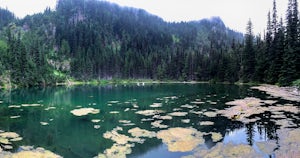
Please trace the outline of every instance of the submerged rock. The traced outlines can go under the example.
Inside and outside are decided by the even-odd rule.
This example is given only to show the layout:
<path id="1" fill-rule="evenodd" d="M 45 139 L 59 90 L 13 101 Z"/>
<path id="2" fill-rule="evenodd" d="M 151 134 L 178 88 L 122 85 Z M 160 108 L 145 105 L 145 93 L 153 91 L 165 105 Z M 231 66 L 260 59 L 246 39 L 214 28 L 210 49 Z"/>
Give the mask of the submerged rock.
<path id="1" fill-rule="evenodd" d="M 176 128 L 170 128 L 167 130 L 163 130 L 158 132 L 157 134 L 157 138 L 162 139 L 163 142 L 168 146 L 168 150 L 172 152 L 184 152 L 191 151 L 197 147 L 199 145 L 204 143 L 203 134 L 195 129 L 193 128 L 184 128 L 178 127 Z"/>
<path id="2" fill-rule="evenodd" d="M 76 116 L 84 116 L 90 114 L 97 114 L 101 111 L 99 109 L 89 108 L 81 108 L 79 109 L 75 109 L 71 111 L 72 114 Z"/>

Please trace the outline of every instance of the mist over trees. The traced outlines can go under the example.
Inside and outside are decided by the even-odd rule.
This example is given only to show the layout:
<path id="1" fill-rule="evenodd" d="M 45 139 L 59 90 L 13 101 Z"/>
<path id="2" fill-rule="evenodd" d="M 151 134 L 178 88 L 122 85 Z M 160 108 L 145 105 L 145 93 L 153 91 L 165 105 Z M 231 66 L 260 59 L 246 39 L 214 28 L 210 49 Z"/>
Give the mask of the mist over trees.
<path id="1" fill-rule="evenodd" d="M 251 82 L 279 83 L 283 85 L 289 85 L 293 81 L 299 79 L 299 69 L 300 31 L 297 4 L 297 0 L 289 0 L 289 6 L 287 10 L 286 26 L 283 25 L 283 20 L 277 17 L 275 0 L 272 13 L 269 13 L 266 32 L 263 37 L 253 35 L 252 29 L 253 25 L 249 19 L 245 36 L 226 27 L 220 18 L 216 17 L 191 22 L 169 23 L 156 16 L 150 14 L 143 10 L 125 7 L 103 1 L 91 0 L 59 0 L 54 11 L 47 8 L 44 12 L 20 19 L 16 19 L 12 13 L 5 9 L 0 9 L 0 81 L 4 84 L 11 83 L 21 86 L 29 86 L 53 84 L 57 82 L 63 82 L 68 78 L 73 78 L 78 80 L 107 79 L 119 78 L 124 79 L 138 78 L 145 79 L 190 81 L 188 80 L 205 81 L 234 82 L 238 81 Z"/>

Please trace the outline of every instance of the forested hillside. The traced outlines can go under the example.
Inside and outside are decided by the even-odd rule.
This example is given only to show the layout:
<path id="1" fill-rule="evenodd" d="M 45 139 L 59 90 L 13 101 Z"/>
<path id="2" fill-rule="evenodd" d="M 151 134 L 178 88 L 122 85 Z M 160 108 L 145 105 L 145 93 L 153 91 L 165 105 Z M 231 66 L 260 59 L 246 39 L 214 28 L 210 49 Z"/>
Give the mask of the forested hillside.
<path id="1" fill-rule="evenodd" d="M 286 27 L 282 26 L 278 19 L 273 18 L 272 25 L 263 38 L 254 36 L 251 30 L 253 26 L 249 22 L 248 31 L 244 39 L 243 35 L 227 28 L 220 18 L 216 17 L 197 21 L 176 23 L 169 23 L 154 15 L 150 14 L 143 10 L 123 7 L 103 1 L 93 0 L 58 0 L 56 10 L 45 9 L 44 13 L 27 16 L 22 19 L 17 19 L 8 10 L 0 9 L 0 64 L 0 81 L 4 84 L 12 84 L 22 86 L 46 85 L 64 81 L 70 78 L 81 80 L 124 78 L 122 79 L 135 78 L 165 80 L 175 80 L 186 81 L 190 80 L 205 81 L 222 81 L 235 82 L 239 80 L 243 82 L 256 81 L 274 83 L 289 84 L 299 77 L 299 49 L 295 49 L 300 43 L 298 38 L 291 34 L 299 35 L 299 29 L 294 29 L 294 23 L 299 23 L 298 18 Z M 292 10 L 293 18 L 296 12 Z M 293 39 L 293 43 L 288 42 Z"/>

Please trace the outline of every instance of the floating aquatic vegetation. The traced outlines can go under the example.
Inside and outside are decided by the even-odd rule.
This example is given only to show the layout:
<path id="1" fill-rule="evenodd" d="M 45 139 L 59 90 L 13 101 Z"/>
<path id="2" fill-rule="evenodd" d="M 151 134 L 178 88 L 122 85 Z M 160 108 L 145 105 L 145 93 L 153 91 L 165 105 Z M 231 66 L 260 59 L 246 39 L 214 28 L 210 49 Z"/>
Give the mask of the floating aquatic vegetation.
<path id="1" fill-rule="evenodd" d="M 119 120 L 119 123 L 127 124 L 132 122 L 129 120 Z"/>
<path id="2" fill-rule="evenodd" d="M 159 115 L 155 115 L 151 118 L 156 119 L 168 120 L 172 120 L 173 117 L 168 115 L 163 116 Z"/>
<path id="3" fill-rule="evenodd" d="M 157 114 L 164 113 L 164 111 L 160 110 L 141 110 L 143 111 L 138 111 L 134 113 L 146 116 L 152 116 Z"/>
<path id="4" fill-rule="evenodd" d="M 190 109 L 194 108 L 194 106 L 186 104 L 185 105 L 181 105 L 180 107 L 185 108 L 189 108 Z"/>
<path id="5" fill-rule="evenodd" d="M 108 103 L 113 104 L 119 103 L 119 101 L 108 101 Z"/>
<path id="6" fill-rule="evenodd" d="M 206 102 L 198 101 L 195 101 L 191 102 L 191 104 L 204 104 Z"/>
<path id="7" fill-rule="evenodd" d="M 98 119 L 92 119 L 91 122 L 96 123 L 98 123 L 102 120 Z"/>
<path id="8" fill-rule="evenodd" d="M 134 147 L 134 143 L 143 143 L 144 141 L 145 140 L 138 137 L 136 137 L 132 138 L 122 134 L 119 134 L 118 131 L 122 131 L 124 129 L 120 127 L 116 127 L 111 131 L 107 131 L 107 132 L 103 134 L 103 137 L 107 139 L 110 139 L 115 142 L 111 148 L 104 151 L 104 154 L 100 153 L 97 157 L 99 158 L 114 157 L 122 158 L 126 158 L 126 155 L 131 153 L 132 152 L 131 148 Z M 137 132 L 139 130 L 135 129 L 131 131 L 131 132 L 137 135 L 141 134 Z M 143 132 L 145 132 L 144 130 Z"/>
<path id="9" fill-rule="evenodd" d="M 16 138 L 10 139 L 10 141 L 14 142 L 23 140 L 23 138 L 22 137 L 18 137 Z"/>
<path id="10" fill-rule="evenodd" d="M 43 110 L 49 111 L 47 110 L 53 110 L 57 108 L 55 107 L 48 107 Z"/>
<path id="11" fill-rule="evenodd" d="M 154 103 L 150 105 L 150 107 L 155 108 L 162 107 L 162 103 Z"/>
<path id="12" fill-rule="evenodd" d="M 75 109 L 71 111 L 72 114 L 76 116 L 84 116 L 90 114 L 97 114 L 101 111 L 99 109 L 89 108 L 81 108 L 79 109 Z"/>
<path id="13" fill-rule="evenodd" d="M 192 113 L 197 115 L 202 114 L 204 113 L 202 111 L 198 111 L 190 110 L 189 113 Z"/>
<path id="14" fill-rule="evenodd" d="M 98 129 L 102 126 L 98 125 L 94 125 L 95 130 L 96 129 Z"/>
<path id="15" fill-rule="evenodd" d="M 199 145 L 204 143 L 203 134 L 195 129 L 193 128 L 184 128 L 178 127 L 176 128 L 170 128 L 167 130 L 163 130 L 158 132 L 157 134 L 157 138 L 162 139 L 163 142 L 168 146 L 168 150 L 172 152 L 184 152 L 191 151 L 197 147 Z"/>
<path id="16" fill-rule="evenodd" d="M 0 143 L 3 144 L 11 144 L 11 142 L 6 138 L 0 137 Z"/>
<path id="17" fill-rule="evenodd" d="M 179 108 L 174 108 L 173 111 L 181 111 L 183 109 Z"/>
<path id="18" fill-rule="evenodd" d="M 236 145 L 235 145 L 231 143 L 226 144 L 222 143 L 217 143 L 213 148 L 209 149 L 204 149 L 200 148 L 195 151 L 194 155 L 190 155 L 182 158 L 199 158 L 197 157 L 206 158 L 247 158 L 260 157 L 264 157 L 261 155 L 256 153 L 254 149 L 251 146 L 242 144 Z"/>
<path id="19" fill-rule="evenodd" d="M 44 106 L 42 104 L 21 104 L 22 107 L 35 107 Z"/>
<path id="20" fill-rule="evenodd" d="M 18 138 L 19 136 L 17 133 L 13 132 L 3 132 L 5 133 L 0 133 L 0 137 L 7 138 Z"/>
<path id="21" fill-rule="evenodd" d="M 214 122 L 208 121 L 201 121 L 200 124 L 202 126 L 207 126 L 214 125 Z"/>
<path id="22" fill-rule="evenodd" d="M 40 122 L 40 124 L 44 126 L 49 125 L 49 123 L 47 122 Z"/>
<path id="23" fill-rule="evenodd" d="M 129 130 L 128 133 L 130 133 L 132 136 L 137 137 L 146 137 L 151 138 L 156 137 L 156 133 L 154 132 L 143 129 L 141 129 L 137 127 L 134 128 Z"/>
<path id="24" fill-rule="evenodd" d="M 270 140 L 272 141 L 260 142 L 259 142 L 254 143 L 258 146 L 259 150 L 260 150 L 264 153 L 269 154 L 267 155 L 271 155 L 273 152 L 278 146 L 275 141 Z"/>
<path id="25" fill-rule="evenodd" d="M 111 111 L 108 113 L 113 114 L 118 114 L 120 112 L 118 111 Z"/>
<path id="26" fill-rule="evenodd" d="M 155 120 L 151 118 L 144 118 L 140 120 L 143 122 L 150 121 L 151 121 Z"/>
<path id="27" fill-rule="evenodd" d="M 300 129 L 298 128 L 296 129 L 282 129 L 279 131 L 280 141 L 280 146 L 279 150 L 276 150 L 275 153 L 276 157 L 299 157 L 300 153 L 300 136 L 299 138 L 300 133 Z"/>
<path id="28" fill-rule="evenodd" d="M 217 113 L 216 112 L 208 111 L 209 112 L 205 112 L 202 114 L 208 117 L 216 117 L 217 115 Z"/>
<path id="29" fill-rule="evenodd" d="M 125 145 L 123 144 L 128 144 L 128 142 L 144 143 L 144 139 L 136 138 L 132 138 L 122 134 L 119 134 L 118 131 L 122 131 L 123 129 L 121 127 L 117 127 L 115 128 L 111 131 L 107 131 L 107 132 L 103 134 L 103 137 L 107 139 L 110 139 L 115 142 L 115 143 Z"/>
<path id="30" fill-rule="evenodd" d="M 208 101 L 207 102 L 213 105 L 216 105 L 217 103 L 218 102 Z"/>
<path id="31" fill-rule="evenodd" d="M 10 116 L 11 120 L 12 119 L 20 118 L 22 116 L 18 115 L 16 116 Z"/>
<path id="32" fill-rule="evenodd" d="M 94 158 L 126 158 L 126 155 L 131 153 L 132 152 L 131 148 L 135 146 L 132 144 L 127 144 L 123 145 L 117 144 L 112 144 L 114 145 L 110 148 L 105 150 L 103 155 L 102 153 L 98 154 L 99 155 Z"/>
<path id="33" fill-rule="evenodd" d="M 46 150 L 43 148 L 39 147 L 35 149 L 32 148 L 34 147 L 25 147 L 21 146 L 19 152 L 15 153 L 7 152 L 0 152 L 0 157 L 11 158 L 62 158 L 62 157 L 58 155 L 53 153 L 53 152 Z"/>
<path id="34" fill-rule="evenodd" d="M 222 139 L 223 137 L 220 133 L 212 132 L 211 133 L 212 136 L 211 137 L 214 143 L 215 142 L 216 142 Z"/>
<path id="35" fill-rule="evenodd" d="M 181 122 L 184 123 L 190 123 L 190 119 L 182 119 Z"/>
<path id="36" fill-rule="evenodd" d="M 132 104 L 133 108 L 139 108 L 139 106 L 135 103 Z"/>
<path id="37" fill-rule="evenodd" d="M 161 120 L 156 120 L 158 121 L 151 122 L 151 125 L 155 128 L 168 128 L 168 126 L 160 123 L 164 122 Z"/>
<path id="38" fill-rule="evenodd" d="M 268 94 L 275 97 L 280 97 L 287 100 L 295 101 L 300 102 L 300 94 L 299 90 L 296 89 L 298 88 L 290 87 L 279 87 L 275 85 L 268 85 L 264 84 L 259 86 L 252 87 L 250 88 L 255 89 L 266 92 Z"/>
<path id="39" fill-rule="evenodd" d="M 5 150 L 9 150 L 13 149 L 13 146 L 9 145 L 2 145 L 2 146 Z"/>
<path id="40" fill-rule="evenodd" d="M 295 106 L 289 105 L 279 106 L 281 105 L 264 107 L 260 105 L 267 103 L 265 102 L 270 103 L 270 101 L 266 101 L 256 98 L 250 97 L 252 98 L 246 98 L 233 101 L 226 103 L 228 105 L 234 105 L 234 106 L 223 110 L 219 110 L 218 113 L 222 115 L 231 119 L 234 119 L 239 120 L 246 123 L 255 121 L 258 119 L 249 119 L 248 117 L 254 114 L 258 114 L 263 113 L 267 111 L 274 112 L 280 112 L 284 111 L 286 112 L 297 113 L 299 112 L 299 108 Z"/>
<path id="41" fill-rule="evenodd" d="M 21 106 L 19 105 L 9 105 L 8 108 L 21 108 Z"/>
<path id="42" fill-rule="evenodd" d="M 173 116 L 185 116 L 189 113 L 185 112 L 171 112 L 173 113 L 169 113 L 168 115 Z"/>

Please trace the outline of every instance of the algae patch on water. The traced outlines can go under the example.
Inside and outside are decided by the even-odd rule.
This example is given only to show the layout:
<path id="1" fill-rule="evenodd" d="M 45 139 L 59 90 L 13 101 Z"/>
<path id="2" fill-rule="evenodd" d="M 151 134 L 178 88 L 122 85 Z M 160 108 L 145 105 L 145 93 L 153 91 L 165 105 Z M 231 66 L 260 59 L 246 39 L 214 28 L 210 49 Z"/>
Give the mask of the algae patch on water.
<path id="1" fill-rule="evenodd" d="M 82 108 L 78 109 L 75 109 L 71 111 L 70 111 L 73 115 L 78 116 L 84 116 L 90 114 L 97 114 L 101 111 L 99 109 L 89 108 Z"/>
<path id="2" fill-rule="evenodd" d="M 137 127 L 132 129 L 131 129 L 127 132 L 130 133 L 132 136 L 137 137 L 146 137 L 151 138 L 156 137 L 156 133 L 154 132 L 143 129 L 141 129 Z"/>
<path id="3" fill-rule="evenodd" d="M 266 100 L 262 100 L 258 98 L 251 97 L 247 97 L 247 98 L 237 100 L 225 103 L 228 105 L 235 105 L 231 107 L 223 110 L 219 110 L 218 113 L 228 118 L 241 121 L 246 123 L 255 121 L 258 119 L 249 119 L 248 117 L 255 114 L 260 114 L 269 111 L 275 114 L 279 112 L 285 111 L 286 112 L 297 113 L 299 112 L 299 108 L 295 106 L 291 105 L 278 105 L 274 106 L 274 105 L 265 106 L 261 106 L 261 105 L 268 104 L 273 104 L 277 101 Z"/>
<path id="4" fill-rule="evenodd" d="M 203 134 L 195 129 L 193 128 L 184 128 L 179 127 L 175 128 L 170 128 L 166 130 L 159 131 L 157 134 L 157 138 L 162 139 L 163 142 L 168 146 L 168 150 L 172 152 L 184 152 L 191 151 L 197 147 L 199 145 L 204 143 Z"/>
<path id="5" fill-rule="evenodd" d="M 268 94 L 275 97 L 280 97 L 287 100 L 295 101 L 300 102 L 300 94 L 298 89 L 297 88 L 289 87 L 279 87 L 275 85 L 261 85 L 259 86 L 252 87 L 250 88 L 255 89 L 266 92 Z"/>
<path id="6" fill-rule="evenodd" d="M 189 113 L 185 112 L 171 112 L 173 113 L 169 113 L 168 115 L 173 116 L 180 116 L 178 117 L 182 116 L 185 116 Z"/>
<path id="7" fill-rule="evenodd" d="M 146 116 L 152 116 L 157 114 L 164 113 L 164 111 L 160 110 L 141 110 L 143 111 L 138 111 L 134 113 Z"/>
<path id="8" fill-rule="evenodd" d="M 53 153 L 53 152 L 46 150 L 43 148 L 39 147 L 35 149 L 32 148 L 34 147 L 21 146 L 19 151 L 17 153 L 5 152 L 0 152 L 0 157 L 7 158 L 62 158 L 62 157 L 58 155 Z"/>

